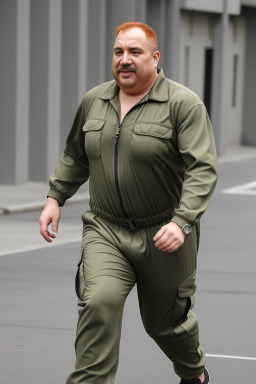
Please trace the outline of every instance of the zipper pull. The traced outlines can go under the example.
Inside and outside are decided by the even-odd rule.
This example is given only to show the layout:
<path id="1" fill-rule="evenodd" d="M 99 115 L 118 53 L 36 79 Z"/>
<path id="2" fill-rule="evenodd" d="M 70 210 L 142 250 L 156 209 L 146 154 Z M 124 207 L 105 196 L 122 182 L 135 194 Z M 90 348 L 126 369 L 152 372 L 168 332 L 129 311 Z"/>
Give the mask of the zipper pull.
<path id="1" fill-rule="evenodd" d="M 115 138 L 116 137 L 115 143 L 117 144 L 120 132 L 120 124 L 117 131 Z"/>

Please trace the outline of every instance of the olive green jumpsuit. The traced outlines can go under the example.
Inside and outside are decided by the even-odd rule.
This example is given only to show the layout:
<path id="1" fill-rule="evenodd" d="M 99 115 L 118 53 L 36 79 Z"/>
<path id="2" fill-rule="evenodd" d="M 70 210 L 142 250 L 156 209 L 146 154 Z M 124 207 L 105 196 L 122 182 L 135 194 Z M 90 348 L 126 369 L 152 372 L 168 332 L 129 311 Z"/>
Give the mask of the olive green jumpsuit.
<path id="1" fill-rule="evenodd" d="M 191 310 L 194 303 L 197 257 L 199 241 L 199 219 L 209 204 L 217 179 L 217 157 L 211 125 L 204 104 L 194 92 L 166 78 L 162 70 L 158 68 L 158 79 L 150 91 L 129 111 L 120 126 L 119 121 L 120 106 L 118 96 L 119 88 L 114 81 L 103 84 L 87 92 L 79 107 L 61 159 L 50 179 L 50 189 L 48 195 L 58 200 L 61 207 L 89 177 L 90 199 L 90 211 L 83 213 L 83 236 L 76 280 L 76 290 L 80 306 L 75 347 L 76 351 L 76 365 L 67 380 L 67 384 L 113 384 L 117 368 L 123 307 L 127 296 L 136 282 L 142 320 L 146 330 L 172 362 L 176 373 L 187 381 L 201 376 L 205 365 L 205 355 L 199 344 L 197 317 Z M 174 253 L 164 253 L 155 247 L 153 237 L 161 226 L 171 221 L 181 226 L 189 223 L 192 227 L 191 233 L 186 235 L 184 244 Z"/>

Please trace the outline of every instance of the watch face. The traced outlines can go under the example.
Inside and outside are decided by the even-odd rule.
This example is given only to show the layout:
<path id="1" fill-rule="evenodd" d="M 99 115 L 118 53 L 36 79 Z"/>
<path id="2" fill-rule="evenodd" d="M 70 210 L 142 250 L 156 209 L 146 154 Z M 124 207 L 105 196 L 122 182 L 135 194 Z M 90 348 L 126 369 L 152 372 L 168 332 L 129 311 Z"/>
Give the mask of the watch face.
<path id="1" fill-rule="evenodd" d="M 189 224 L 185 224 L 182 229 L 184 234 L 186 235 L 190 233 L 192 228 L 191 227 Z"/>

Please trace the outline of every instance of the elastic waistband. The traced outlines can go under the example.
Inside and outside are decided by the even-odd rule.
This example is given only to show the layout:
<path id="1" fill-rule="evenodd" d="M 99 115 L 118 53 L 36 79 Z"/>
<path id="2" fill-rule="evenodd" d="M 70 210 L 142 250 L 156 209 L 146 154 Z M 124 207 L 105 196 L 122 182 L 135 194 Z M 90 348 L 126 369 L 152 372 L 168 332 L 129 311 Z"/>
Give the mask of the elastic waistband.
<path id="1" fill-rule="evenodd" d="M 173 216 L 174 209 L 170 209 L 156 215 L 150 217 L 140 218 L 131 218 L 117 217 L 105 211 L 98 207 L 92 202 L 90 200 L 90 207 L 92 212 L 97 216 L 111 223 L 116 224 L 130 231 L 136 231 L 147 228 L 155 226 L 162 223 L 170 221 Z"/>

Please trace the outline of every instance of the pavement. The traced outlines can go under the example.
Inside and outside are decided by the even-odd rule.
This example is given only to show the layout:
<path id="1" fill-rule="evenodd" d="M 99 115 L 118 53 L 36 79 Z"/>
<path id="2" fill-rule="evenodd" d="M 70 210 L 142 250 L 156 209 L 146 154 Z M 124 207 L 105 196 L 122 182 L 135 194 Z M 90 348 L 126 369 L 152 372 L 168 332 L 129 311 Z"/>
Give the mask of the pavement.
<path id="1" fill-rule="evenodd" d="M 39 234 L 38 218 L 45 201 L 48 188 L 47 183 L 28 183 L 18 186 L 0 186 L 0 205 L 2 212 L 0 221 L 0 384 L 63 384 L 74 365 L 74 342 L 76 330 L 77 311 L 74 284 L 80 250 L 82 229 L 81 213 L 88 208 L 88 185 L 85 185 L 62 211 L 62 217 L 57 238 L 50 244 L 45 242 Z M 200 247 L 198 259 L 197 290 L 195 311 L 200 321 L 200 341 L 206 353 L 208 367 L 211 373 L 211 384 L 254 383 L 256 378 L 255 329 L 256 308 L 255 304 L 256 290 L 255 231 L 256 211 L 255 213 L 256 148 L 230 148 L 225 157 L 219 158 L 219 179 L 210 205 L 202 220 Z M 119 367 L 115 384 L 134 384 L 141 383 L 154 384 L 179 383 L 178 379 L 174 373 L 167 358 L 145 332 L 141 321 L 136 289 L 135 287 L 127 299 L 124 311 Z"/>
<path id="2" fill-rule="evenodd" d="M 20 213 L 32 211 L 44 209 L 43 208 L 46 202 L 47 194 L 49 187 L 48 183 L 36 182 L 28 182 L 23 184 L 17 185 L 0 185 L 0 215 L 10 214 L 15 213 Z M 86 183 L 72 198 L 68 200 L 66 204 L 70 204 L 82 202 L 86 202 L 89 200 L 88 183 Z"/>
<path id="3" fill-rule="evenodd" d="M 26 212 L 43 209 L 46 201 L 47 192 L 49 188 L 48 183 L 38 182 L 29 182 L 19 185 L 0 185 L 0 215 Z M 219 164 L 238 161 L 245 161 L 251 158 L 256 158 L 256 147 L 237 146 L 235 147 L 230 147 L 225 156 L 219 157 Z M 68 200 L 66 204 L 70 204 L 89 201 L 88 183 L 86 183 L 72 198 Z"/>

